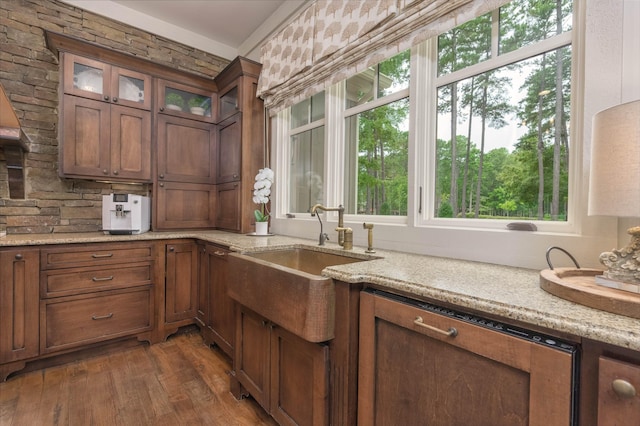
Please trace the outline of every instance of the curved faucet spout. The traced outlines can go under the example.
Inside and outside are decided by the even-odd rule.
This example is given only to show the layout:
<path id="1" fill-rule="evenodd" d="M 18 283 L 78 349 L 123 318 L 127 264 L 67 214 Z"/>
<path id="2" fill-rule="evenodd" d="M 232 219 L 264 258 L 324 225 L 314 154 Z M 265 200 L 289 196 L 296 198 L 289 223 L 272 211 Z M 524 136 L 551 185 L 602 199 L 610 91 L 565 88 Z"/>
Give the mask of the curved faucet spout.
<path id="1" fill-rule="evenodd" d="M 317 204 L 311 207 L 310 212 L 312 216 L 316 216 L 318 210 L 327 211 L 338 211 L 338 228 L 344 228 L 344 206 L 340 205 L 337 207 L 327 207 L 320 204 Z M 328 235 L 323 232 L 322 222 L 318 214 L 318 219 L 320 223 L 321 227 L 320 232 L 320 245 L 324 245 L 324 241 L 328 239 Z M 338 230 L 338 243 L 340 246 L 344 246 L 344 240 L 345 230 Z"/>

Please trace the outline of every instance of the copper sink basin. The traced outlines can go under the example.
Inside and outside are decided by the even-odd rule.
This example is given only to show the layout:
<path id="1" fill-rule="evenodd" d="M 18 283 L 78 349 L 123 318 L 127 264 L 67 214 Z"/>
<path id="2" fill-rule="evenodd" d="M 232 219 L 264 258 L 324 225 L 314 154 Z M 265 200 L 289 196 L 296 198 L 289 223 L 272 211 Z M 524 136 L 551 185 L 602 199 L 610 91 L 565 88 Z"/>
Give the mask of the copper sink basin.
<path id="1" fill-rule="evenodd" d="M 241 254 L 235 253 L 230 254 L 228 259 L 230 268 L 235 279 L 229 285 L 228 292 L 231 298 L 287 330 L 310 342 L 323 342 L 333 339 L 335 323 L 335 289 L 333 279 L 319 275 L 325 267 L 369 260 L 365 258 L 359 258 L 301 248 Z"/>

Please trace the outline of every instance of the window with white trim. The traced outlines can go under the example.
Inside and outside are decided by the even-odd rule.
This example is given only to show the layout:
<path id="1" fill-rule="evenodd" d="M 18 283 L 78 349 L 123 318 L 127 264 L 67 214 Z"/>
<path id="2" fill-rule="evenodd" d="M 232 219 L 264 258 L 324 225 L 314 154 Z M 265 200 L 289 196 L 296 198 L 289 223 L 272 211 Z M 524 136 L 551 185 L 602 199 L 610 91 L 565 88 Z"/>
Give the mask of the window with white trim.
<path id="1" fill-rule="evenodd" d="M 499 9 L 468 22 L 382 62 L 278 114 L 280 141 L 288 141 L 279 153 L 277 165 L 285 175 L 278 193 L 285 194 L 280 213 L 306 212 L 314 203 L 344 204 L 348 220 L 421 227 L 504 229 L 507 222 L 522 220 L 536 222 L 540 231 L 569 232 L 570 193 L 570 127 L 573 15 L 572 0 L 516 0 Z M 311 104 L 321 105 L 320 96 L 325 113 L 314 121 Z M 450 143 L 452 132 L 456 141 L 454 152 Z"/>

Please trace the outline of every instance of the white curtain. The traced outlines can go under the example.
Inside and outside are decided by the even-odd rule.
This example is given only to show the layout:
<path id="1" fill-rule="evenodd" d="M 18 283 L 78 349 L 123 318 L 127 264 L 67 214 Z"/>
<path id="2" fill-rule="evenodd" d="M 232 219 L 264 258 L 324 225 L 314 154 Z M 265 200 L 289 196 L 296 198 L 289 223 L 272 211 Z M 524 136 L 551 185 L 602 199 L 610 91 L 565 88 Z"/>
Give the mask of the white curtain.
<path id="1" fill-rule="evenodd" d="M 475 17 L 497 8 L 510 0 L 316 0 L 300 13 L 296 18 L 264 44 L 261 51 L 262 70 L 259 82 L 258 95 L 263 98 L 271 116 L 281 110 L 406 49 L 429 38 L 433 37 Z"/>

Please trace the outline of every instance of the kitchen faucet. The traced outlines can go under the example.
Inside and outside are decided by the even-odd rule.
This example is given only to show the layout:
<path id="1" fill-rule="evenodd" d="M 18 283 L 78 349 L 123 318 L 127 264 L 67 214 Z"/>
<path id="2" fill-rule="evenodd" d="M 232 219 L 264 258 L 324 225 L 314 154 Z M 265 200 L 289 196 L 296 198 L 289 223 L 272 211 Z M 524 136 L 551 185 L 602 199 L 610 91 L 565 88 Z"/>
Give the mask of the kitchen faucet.
<path id="1" fill-rule="evenodd" d="M 352 249 L 353 245 L 353 232 L 351 228 L 344 228 L 344 208 L 341 204 L 337 207 L 326 207 L 320 204 L 316 204 L 310 210 L 312 216 L 317 216 L 317 210 L 330 211 L 338 211 L 338 226 L 335 231 L 338 231 L 338 244 L 346 250 Z M 321 229 L 320 227 L 319 245 L 324 245 L 324 241 L 328 240 L 328 235 L 324 233 L 321 219 L 318 214 L 318 219 L 320 223 Z"/>

